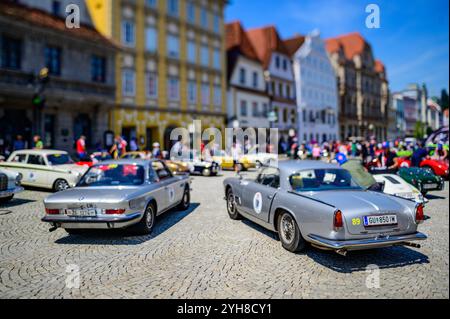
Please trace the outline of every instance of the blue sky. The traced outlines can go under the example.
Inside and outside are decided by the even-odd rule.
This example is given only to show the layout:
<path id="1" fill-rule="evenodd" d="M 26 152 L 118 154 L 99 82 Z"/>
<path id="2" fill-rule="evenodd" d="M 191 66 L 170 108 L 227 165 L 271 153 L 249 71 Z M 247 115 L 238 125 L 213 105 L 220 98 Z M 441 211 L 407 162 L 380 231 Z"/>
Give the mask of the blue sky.
<path id="1" fill-rule="evenodd" d="M 359 31 L 371 44 L 374 51 L 375 57 L 383 61 L 387 68 L 391 91 L 397 91 L 402 89 L 409 83 L 426 83 L 431 95 L 440 95 L 441 89 L 449 87 L 449 0 L 288 0 L 231 0 L 226 12 L 226 21 L 241 20 L 245 28 L 250 28 L 273 24 L 277 26 L 282 37 L 289 37 L 297 33 L 305 34 L 316 28 L 320 29 L 322 36 L 326 38 L 355 31 Z M 380 7 L 381 15 L 381 29 L 369 29 L 364 25 L 367 15 L 365 11 L 366 5 L 374 3 Z"/>

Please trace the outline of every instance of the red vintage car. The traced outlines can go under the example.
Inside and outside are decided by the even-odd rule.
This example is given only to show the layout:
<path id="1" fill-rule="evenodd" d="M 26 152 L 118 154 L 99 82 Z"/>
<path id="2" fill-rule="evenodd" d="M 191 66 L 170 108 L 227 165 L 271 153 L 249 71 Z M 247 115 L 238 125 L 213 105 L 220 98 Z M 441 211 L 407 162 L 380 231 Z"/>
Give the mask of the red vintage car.
<path id="1" fill-rule="evenodd" d="M 449 178 L 449 168 L 448 164 L 443 161 L 432 159 L 425 159 L 420 163 L 420 167 L 423 168 L 427 168 L 432 170 L 435 175 L 440 176 L 447 179 Z"/>

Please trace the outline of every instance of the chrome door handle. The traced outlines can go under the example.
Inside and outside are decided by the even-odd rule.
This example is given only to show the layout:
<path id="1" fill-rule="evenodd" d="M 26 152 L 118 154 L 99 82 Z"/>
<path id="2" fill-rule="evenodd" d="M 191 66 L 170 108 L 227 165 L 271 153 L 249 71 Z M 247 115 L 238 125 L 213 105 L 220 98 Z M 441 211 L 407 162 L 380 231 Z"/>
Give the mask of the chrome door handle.
<path id="1" fill-rule="evenodd" d="M 267 194 L 267 198 L 270 200 L 273 199 L 274 196 L 268 195 Z"/>

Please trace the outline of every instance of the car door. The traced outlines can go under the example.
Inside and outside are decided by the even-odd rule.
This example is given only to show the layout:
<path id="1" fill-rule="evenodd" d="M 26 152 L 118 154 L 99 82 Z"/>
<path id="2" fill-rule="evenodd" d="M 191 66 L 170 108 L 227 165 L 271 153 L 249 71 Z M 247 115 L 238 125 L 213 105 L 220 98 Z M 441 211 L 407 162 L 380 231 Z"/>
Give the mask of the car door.
<path id="1" fill-rule="evenodd" d="M 166 182 L 166 189 L 168 197 L 168 206 L 171 207 L 177 205 L 182 200 L 186 183 L 186 182 L 178 177 L 173 175 L 171 171 L 165 163 L 161 161 L 159 161 L 162 165 L 164 167 L 165 175 L 167 175 Z"/>
<path id="2" fill-rule="evenodd" d="M 175 178 L 170 171 L 166 165 L 161 161 L 152 161 L 152 167 L 159 181 L 159 184 L 162 190 L 160 198 L 160 203 L 158 203 L 162 210 L 166 210 L 171 207 L 177 204 L 177 198 L 180 196 L 177 188 L 177 184 L 176 182 L 180 179 Z"/>
<path id="3" fill-rule="evenodd" d="M 247 185 L 243 186 L 242 193 L 242 202 L 244 210 L 248 213 L 266 222 L 269 222 L 269 214 L 273 200 L 280 186 L 280 178 L 279 169 L 272 167 L 269 167 L 262 169 L 255 181 L 249 181 Z"/>
<path id="4" fill-rule="evenodd" d="M 44 187 L 48 187 L 47 183 L 49 175 L 49 171 L 46 164 L 45 160 L 43 156 L 39 154 L 28 154 L 27 163 L 26 162 L 27 174 L 22 178 L 29 184 L 35 186 Z"/>

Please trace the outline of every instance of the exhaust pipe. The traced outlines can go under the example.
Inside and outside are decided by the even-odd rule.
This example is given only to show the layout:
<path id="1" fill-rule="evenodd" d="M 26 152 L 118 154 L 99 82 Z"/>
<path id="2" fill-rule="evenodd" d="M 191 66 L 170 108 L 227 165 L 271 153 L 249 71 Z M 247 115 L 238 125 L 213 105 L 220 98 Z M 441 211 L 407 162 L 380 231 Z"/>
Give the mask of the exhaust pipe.
<path id="1" fill-rule="evenodd" d="M 340 250 L 336 250 L 336 253 L 342 256 L 346 257 L 347 253 L 347 250 L 343 249 L 338 249 Z"/>
<path id="2" fill-rule="evenodd" d="M 401 243 L 405 246 L 407 246 L 420 249 L 421 247 L 421 245 L 419 244 L 414 243 L 410 242 L 403 242 L 405 243 Z"/>

